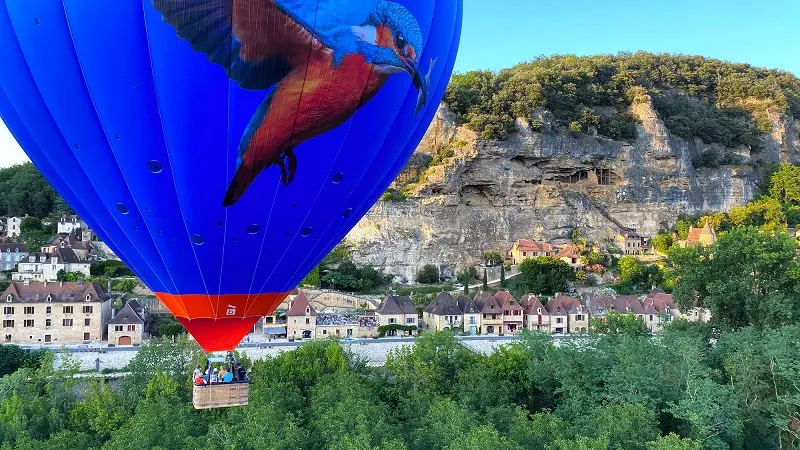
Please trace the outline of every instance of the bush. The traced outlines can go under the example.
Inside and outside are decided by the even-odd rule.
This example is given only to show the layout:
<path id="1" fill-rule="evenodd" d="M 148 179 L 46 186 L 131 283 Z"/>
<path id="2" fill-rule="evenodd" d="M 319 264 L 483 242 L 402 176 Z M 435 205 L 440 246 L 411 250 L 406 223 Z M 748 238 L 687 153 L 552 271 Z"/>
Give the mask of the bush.
<path id="1" fill-rule="evenodd" d="M 387 325 L 383 325 L 378 327 L 379 337 L 385 337 L 386 333 L 390 330 L 395 330 L 403 332 L 413 332 L 419 328 L 417 326 L 397 324 L 389 324 Z"/>
<path id="2" fill-rule="evenodd" d="M 415 279 L 418 283 L 425 284 L 437 284 L 440 280 L 439 275 L 439 271 L 436 265 L 428 264 L 421 269 L 417 272 Z"/>
<path id="3" fill-rule="evenodd" d="M 405 194 L 397 189 L 389 188 L 381 197 L 381 201 L 397 202 L 395 203 L 405 202 L 406 198 Z"/>

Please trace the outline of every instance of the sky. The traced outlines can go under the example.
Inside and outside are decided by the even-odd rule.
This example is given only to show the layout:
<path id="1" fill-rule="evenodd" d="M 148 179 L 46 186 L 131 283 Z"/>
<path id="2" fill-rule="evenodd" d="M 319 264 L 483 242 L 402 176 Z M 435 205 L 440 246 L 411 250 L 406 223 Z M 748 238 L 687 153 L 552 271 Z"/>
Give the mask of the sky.
<path id="1" fill-rule="evenodd" d="M 800 0 L 574 0 L 570 1 L 506 0 L 464 0 L 464 24 L 460 49 L 455 69 L 459 72 L 482 69 L 499 70 L 542 55 L 563 54 L 591 55 L 640 50 L 700 55 L 758 66 L 786 70 L 800 76 Z M 6 128 L 0 123 L 0 167 L 5 167 L 28 160 Z"/>

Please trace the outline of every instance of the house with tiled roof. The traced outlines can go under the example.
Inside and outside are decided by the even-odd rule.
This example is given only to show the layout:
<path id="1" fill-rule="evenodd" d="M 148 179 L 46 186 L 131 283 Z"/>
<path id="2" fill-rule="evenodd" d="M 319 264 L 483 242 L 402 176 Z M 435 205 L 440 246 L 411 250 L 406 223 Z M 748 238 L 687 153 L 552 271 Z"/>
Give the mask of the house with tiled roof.
<path id="1" fill-rule="evenodd" d="M 461 295 L 456 299 L 456 303 L 459 309 L 463 314 L 462 327 L 465 334 L 472 335 L 480 334 L 481 322 L 481 311 L 475 303 L 474 300 L 465 295 Z"/>
<path id="2" fill-rule="evenodd" d="M 499 291 L 493 297 L 503 311 L 503 334 L 517 334 L 521 332 L 523 328 L 524 316 L 524 312 L 522 307 L 509 291 Z"/>
<path id="3" fill-rule="evenodd" d="M 116 345 L 141 345 L 145 339 L 149 338 L 151 319 L 144 306 L 135 299 L 127 302 L 123 308 L 117 313 L 113 317 L 108 323 L 108 343 Z"/>
<path id="4" fill-rule="evenodd" d="M 524 318 L 523 327 L 531 331 L 550 331 L 550 316 L 548 312 L 537 296 L 532 294 L 527 294 L 521 298 L 520 303 L 524 312 Z"/>
<path id="5" fill-rule="evenodd" d="M 22 344 L 76 344 L 86 342 L 99 342 L 104 339 L 111 313 L 111 298 L 98 282 L 61 282 L 13 281 L 0 296 L 3 306 L 3 341 L 7 343 Z"/>
<path id="6" fill-rule="evenodd" d="M 316 332 L 316 324 L 317 312 L 313 307 L 303 292 L 298 292 L 292 301 L 286 314 L 287 322 L 287 337 L 291 339 L 312 339 L 317 337 Z"/>
<path id="7" fill-rule="evenodd" d="M 570 265 L 573 269 L 577 269 L 581 267 L 580 259 L 581 257 L 579 248 L 574 244 L 569 244 L 563 248 L 560 252 L 556 254 L 554 258 L 561 260 Z"/>
<path id="8" fill-rule="evenodd" d="M 616 235 L 614 241 L 617 248 L 621 250 L 624 255 L 640 255 L 648 253 L 650 245 L 649 238 L 643 236 L 632 230 L 627 230 Z"/>
<path id="9" fill-rule="evenodd" d="M 41 252 L 46 253 L 55 253 L 56 249 L 61 248 L 68 248 L 72 250 L 76 257 L 80 260 L 87 260 L 91 259 L 92 245 L 90 241 L 84 241 L 80 239 L 74 234 L 60 234 L 51 238 L 46 246 L 42 247 Z"/>
<path id="10" fill-rule="evenodd" d="M 509 252 L 514 265 L 520 265 L 524 260 L 538 257 L 553 256 L 559 251 L 550 244 L 546 242 L 538 242 L 531 240 L 521 239 L 514 242 Z"/>
<path id="11" fill-rule="evenodd" d="M 376 315 L 378 320 L 379 326 L 396 325 L 403 325 L 418 328 L 418 312 L 413 302 L 409 296 L 387 295 L 377 308 Z M 398 334 L 397 330 L 389 329 L 386 334 L 389 336 L 394 336 Z M 400 332 L 409 335 L 413 335 L 414 331 Z"/>
<path id="12" fill-rule="evenodd" d="M 504 328 L 504 317 L 502 308 L 491 293 L 487 292 L 478 292 L 473 300 L 477 308 L 481 312 L 480 326 L 481 334 L 503 334 Z"/>
<path id="13" fill-rule="evenodd" d="M 6 271 L 10 271 L 14 270 L 18 263 L 29 255 L 29 253 L 27 245 L 20 243 L 0 243 L 0 270 Z"/>
<path id="14" fill-rule="evenodd" d="M 450 293 L 446 292 L 441 292 L 423 311 L 423 328 L 426 330 L 433 330 L 437 331 L 450 330 L 457 332 L 462 332 L 471 335 L 477 335 L 480 331 L 480 321 L 481 313 L 474 301 L 466 296 L 462 295 L 454 299 Z"/>
<path id="15" fill-rule="evenodd" d="M 59 271 L 72 272 L 80 273 L 87 277 L 91 275 L 90 271 L 91 261 L 86 259 L 79 258 L 71 248 L 61 247 L 60 246 L 50 248 L 51 252 L 46 253 L 42 252 L 29 253 L 26 257 L 20 260 L 18 264 L 16 273 L 12 274 L 13 281 L 57 281 L 57 275 Z"/>
<path id="16" fill-rule="evenodd" d="M 588 332 L 589 328 L 589 314 L 579 300 L 572 297 L 557 293 L 554 297 L 549 300 L 545 306 L 550 316 L 550 331 L 557 334 L 582 333 Z"/>
<path id="17" fill-rule="evenodd" d="M 682 247 L 694 247 L 699 245 L 707 247 L 715 243 L 717 239 L 715 230 L 710 225 L 707 220 L 702 228 L 690 227 L 686 240 L 677 242 Z"/>

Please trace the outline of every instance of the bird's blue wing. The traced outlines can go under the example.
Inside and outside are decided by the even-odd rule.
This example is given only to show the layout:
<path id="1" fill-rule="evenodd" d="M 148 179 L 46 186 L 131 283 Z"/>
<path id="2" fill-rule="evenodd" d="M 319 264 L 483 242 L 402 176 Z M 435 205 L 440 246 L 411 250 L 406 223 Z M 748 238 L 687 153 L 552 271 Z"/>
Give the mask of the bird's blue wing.
<path id="1" fill-rule="evenodd" d="M 353 1 L 333 0 L 273 0 L 278 8 L 291 17 L 307 30 L 322 39 L 325 33 L 336 28 L 347 26 L 358 26 L 367 23 L 371 15 L 376 9 L 379 3 L 385 0 L 357 0 Z"/>
<path id="2" fill-rule="evenodd" d="M 207 54 L 210 61 L 223 67 L 227 75 L 244 89 L 259 90 L 267 89 L 285 76 L 292 69 L 285 55 L 278 53 L 255 60 L 246 60 L 241 57 L 242 42 L 234 33 L 233 0 L 153 0 L 153 6 L 162 13 L 164 21 L 175 28 L 178 36 L 188 41 L 194 50 Z M 270 2 L 273 0 L 255 0 L 259 2 Z"/>

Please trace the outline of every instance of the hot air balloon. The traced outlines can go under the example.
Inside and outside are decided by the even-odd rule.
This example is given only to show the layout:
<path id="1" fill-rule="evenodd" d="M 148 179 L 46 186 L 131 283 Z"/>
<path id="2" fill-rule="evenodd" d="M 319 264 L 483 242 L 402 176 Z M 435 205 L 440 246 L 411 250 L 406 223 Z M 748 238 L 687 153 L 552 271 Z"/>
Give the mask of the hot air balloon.
<path id="1" fill-rule="evenodd" d="M 270 313 L 351 229 L 389 185 L 413 151 L 431 121 L 451 74 L 460 34 L 462 0 L 91 0 L 25 1 L 3 0 L 0 12 L 0 115 L 27 154 L 56 190 L 172 312 L 206 352 L 232 350 L 262 316 Z"/>

